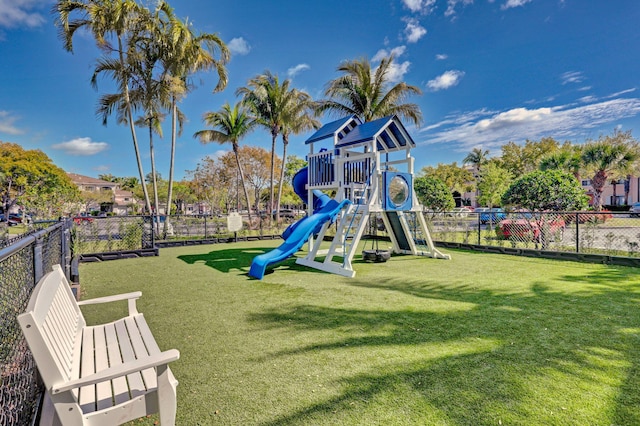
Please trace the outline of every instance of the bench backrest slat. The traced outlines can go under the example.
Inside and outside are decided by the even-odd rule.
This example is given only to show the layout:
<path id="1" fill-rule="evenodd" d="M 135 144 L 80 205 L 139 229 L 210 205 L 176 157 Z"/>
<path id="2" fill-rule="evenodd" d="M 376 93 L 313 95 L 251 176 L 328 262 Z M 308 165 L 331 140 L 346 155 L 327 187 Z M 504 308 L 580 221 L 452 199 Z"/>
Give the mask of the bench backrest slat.
<path id="1" fill-rule="evenodd" d="M 54 384 L 74 379 L 77 373 L 72 370 L 77 347 L 80 342 L 79 334 L 86 323 L 64 274 L 59 265 L 54 265 L 53 271 L 44 276 L 38 283 L 31 296 L 26 312 L 18 317 L 23 332 L 28 342 L 47 388 Z"/>

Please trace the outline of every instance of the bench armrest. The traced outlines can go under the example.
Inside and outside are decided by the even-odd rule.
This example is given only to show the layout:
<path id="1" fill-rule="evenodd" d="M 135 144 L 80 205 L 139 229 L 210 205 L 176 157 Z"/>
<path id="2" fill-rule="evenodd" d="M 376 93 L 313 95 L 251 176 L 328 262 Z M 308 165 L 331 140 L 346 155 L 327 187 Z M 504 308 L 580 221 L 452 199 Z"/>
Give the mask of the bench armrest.
<path id="1" fill-rule="evenodd" d="M 138 313 L 136 304 L 136 300 L 142 296 L 142 292 L 138 291 L 134 292 L 102 297 L 84 300 L 77 302 L 79 306 L 95 304 L 107 303 L 117 301 L 128 300 L 129 315 L 137 315 Z"/>
<path id="2" fill-rule="evenodd" d="M 80 387 L 92 385 L 109 380 L 127 375 L 128 374 L 141 371 L 150 368 L 168 364 L 168 363 L 179 359 L 179 351 L 175 349 L 171 349 L 158 354 L 139 359 L 109 368 L 82 378 L 76 379 L 52 386 L 51 393 L 56 394 Z"/>

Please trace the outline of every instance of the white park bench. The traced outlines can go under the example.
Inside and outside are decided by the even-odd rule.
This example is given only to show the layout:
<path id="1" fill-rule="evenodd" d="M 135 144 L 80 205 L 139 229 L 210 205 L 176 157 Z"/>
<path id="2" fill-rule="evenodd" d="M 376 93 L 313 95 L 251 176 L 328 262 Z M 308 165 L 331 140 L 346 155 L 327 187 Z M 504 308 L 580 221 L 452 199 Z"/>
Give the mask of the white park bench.
<path id="1" fill-rule="evenodd" d="M 18 316 L 18 320 L 61 424 L 65 426 L 78 425 L 96 425 L 113 426 L 154 413 L 159 412 L 162 425 L 174 425 L 176 412 L 176 380 L 167 364 L 180 358 L 176 349 L 161 352 L 142 314 L 137 312 L 136 301 L 142 294 L 137 292 L 77 302 L 61 267 L 55 264 L 52 272 L 48 273 L 39 281 L 32 294 L 26 312 Z M 103 325 L 87 326 L 79 305 L 128 300 L 128 316 Z"/>

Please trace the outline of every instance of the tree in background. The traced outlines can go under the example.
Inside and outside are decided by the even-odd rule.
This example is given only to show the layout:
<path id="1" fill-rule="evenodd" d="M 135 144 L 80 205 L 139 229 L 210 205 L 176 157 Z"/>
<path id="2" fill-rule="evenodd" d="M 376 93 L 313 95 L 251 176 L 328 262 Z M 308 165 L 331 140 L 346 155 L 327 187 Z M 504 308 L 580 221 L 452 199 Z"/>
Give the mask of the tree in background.
<path id="1" fill-rule="evenodd" d="M 548 154 L 541 158 L 539 165 L 540 170 L 561 170 L 573 174 L 579 181 L 582 167 L 582 146 L 573 145 L 566 141 L 561 148 Z"/>
<path id="2" fill-rule="evenodd" d="M 277 76 L 268 71 L 249 80 L 247 86 L 237 89 L 236 94 L 241 96 L 243 104 L 250 109 L 258 124 L 268 130 L 271 136 L 270 176 L 269 211 L 275 208 L 274 204 L 275 196 L 274 190 L 275 186 L 275 152 L 277 137 L 281 132 L 285 115 L 294 94 L 290 88 L 291 82 L 288 78 L 281 82 Z"/>
<path id="3" fill-rule="evenodd" d="M 250 116 L 246 107 L 239 103 L 232 108 L 227 102 L 218 112 L 206 112 L 203 118 L 204 123 L 214 129 L 210 129 L 197 131 L 194 135 L 202 143 L 216 142 L 220 144 L 230 143 L 236 161 L 236 165 L 243 191 L 248 211 L 249 222 L 251 223 L 251 204 L 249 198 L 249 194 L 246 185 L 244 172 L 239 154 L 239 141 L 250 133 L 256 127 L 256 121 Z"/>
<path id="4" fill-rule="evenodd" d="M 449 189 L 451 193 L 457 192 L 461 194 L 465 192 L 473 190 L 475 186 L 475 179 L 473 174 L 469 170 L 459 167 L 456 162 L 449 164 L 443 164 L 439 163 L 436 168 L 429 166 L 423 167 L 421 171 L 422 175 L 436 178 L 442 181 Z"/>
<path id="5" fill-rule="evenodd" d="M 281 131 L 283 146 L 281 171 L 278 188 L 278 192 L 276 206 L 276 219 L 279 219 L 283 190 L 285 186 L 285 179 L 287 152 L 287 148 L 290 134 L 297 134 L 311 130 L 320 128 L 320 122 L 312 117 L 312 108 L 311 97 L 304 92 L 293 89 L 291 95 L 290 99 L 287 103 L 287 107 L 284 111 L 284 116 Z"/>
<path id="6" fill-rule="evenodd" d="M 502 197 L 502 204 L 522 208 L 532 212 L 531 220 L 535 223 L 536 228 L 540 231 L 540 240 L 543 250 L 547 248 L 550 238 L 551 224 L 555 219 L 550 218 L 548 214 L 536 214 L 536 212 L 580 210 L 586 207 L 588 198 L 577 179 L 570 173 L 559 170 L 538 170 L 526 174 L 516 179 L 509 187 Z"/>
<path id="7" fill-rule="evenodd" d="M 243 165 L 249 185 L 253 190 L 255 206 L 256 211 L 260 211 L 260 202 L 264 201 L 269 218 L 273 209 L 269 210 L 270 194 L 263 192 L 270 185 L 270 172 L 271 156 L 270 152 L 260 147 L 250 146 L 242 146 L 239 151 L 241 160 Z M 279 160 L 276 156 L 274 163 L 279 165 Z M 276 168 L 275 172 L 279 175 L 280 169 Z"/>
<path id="8" fill-rule="evenodd" d="M 543 138 L 539 141 L 526 140 L 525 145 L 519 145 L 513 142 L 509 142 L 501 147 L 502 151 L 502 155 L 500 159 L 503 168 L 510 172 L 513 177 L 518 177 L 529 172 L 539 169 L 539 165 L 542 159 L 549 154 L 559 149 L 559 143 L 552 138 Z"/>
<path id="9" fill-rule="evenodd" d="M 49 157 L 40 150 L 24 150 L 19 144 L 0 142 L 0 198 L 3 211 L 7 212 L 15 206 L 20 205 L 28 211 L 35 211 L 37 215 L 45 215 L 49 218 L 62 214 L 65 204 L 78 201 L 79 194 L 77 187 L 63 170 L 53 164 Z"/>
<path id="10" fill-rule="evenodd" d="M 430 176 L 421 176 L 414 179 L 414 188 L 417 198 L 423 206 L 436 212 L 441 212 L 450 210 L 455 207 L 455 202 L 450 190 L 444 182 L 437 178 Z"/>
<path id="11" fill-rule="evenodd" d="M 101 96 L 98 111 L 106 125 L 108 116 L 115 112 L 119 123 L 129 124 L 141 181 L 145 179 L 134 124 L 133 109 L 143 110 L 143 115 L 137 123 L 144 122 L 149 130 L 150 152 L 152 176 L 156 175 L 152 133 L 161 134 L 160 123 L 166 111 L 170 111 L 172 124 L 170 168 L 166 210 L 170 214 L 173 182 L 175 150 L 178 128 L 185 118 L 176 106 L 193 87 L 189 81 L 189 76 L 196 72 L 214 69 L 218 72 L 219 81 L 214 91 L 222 90 L 226 86 L 227 78 L 225 66 L 229 59 L 229 50 L 216 34 L 195 34 L 188 23 L 176 18 L 172 9 L 166 1 L 159 1 L 154 12 L 132 0 L 58 0 L 54 8 L 60 33 L 66 50 L 73 51 L 73 36 L 79 28 L 87 28 L 93 35 L 104 56 L 99 59 L 91 81 L 96 88 L 98 75 L 106 75 L 114 80 L 117 86 L 117 92 Z M 151 211 L 151 204 L 146 186 L 142 185 L 147 210 Z M 158 210 L 157 182 L 154 181 L 154 208 Z M 111 40 L 117 42 L 113 46 Z"/>
<path id="12" fill-rule="evenodd" d="M 559 170 L 538 170 L 519 177 L 508 187 L 502 198 L 503 204 L 538 212 L 551 210 L 552 211 L 580 210 L 586 207 L 588 198 L 577 179 L 572 174 Z"/>
<path id="13" fill-rule="evenodd" d="M 591 180 L 594 193 L 594 206 L 597 211 L 600 211 L 602 207 L 602 192 L 609 178 L 616 178 L 628 175 L 632 171 L 636 172 L 638 169 L 638 161 L 640 154 L 637 141 L 633 138 L 630 131 L 624 132 L 615 130 L 611 136 L 600 136 L 598 140 L 589 142 L 583 146 L 581 159 L 587 172 L 592 174 Z"/>
<path id="14" fill-rule="evenodd" d="M 480 148 L 473 148 L 471 152 L 463 159 L 463 164 L 469 164 L 473 165 L 476 170 L 480 171 L 483 165 L 485 165 L 489 160 L 488 155 L 489 157 L 489 150 L 483 150 Z"/>
<path id="15" fill-rule="evenodd" d="M 197 34 L 193 32 L 188 21 L 182 21 L 176 18 L 171 7 L 163 0 L 158 6 L 159 38 L 162 46 L 160 59 L 163 65 L 163 79 L 168 82 L 170 97 L 171 123 L 171 150 L 167 202 L 167 214 L 171 213 L 172 194 L 173 190 L 174 170 L 176 139 L 179 134 L 178 123 L 182 123 L 183 119 L 177 105 L 193 87 L 189 77 L 194 73 L 202 71 L 215 70 L 218 76 L 218 82 L 213 91 L 215 93 L 223 90 L 226 86 L 228 81 L 227 72 L 225 67 L 230 58 L 230 53 L 227 47 L 217 34 L 205 33 Z"/>
<path id="16" fill-rule="evenodd" d="M 504 169 L 494 162 L 489 162 L 484 168 L 478 179 L 477 185 L 479 192 L 478 201 L 480 205 L 485 205 L 491 208 L 500 205 L 502 197 L 505 192 L 509 187 L 512 177 L 510 172 Z"/>
<path id="17" fill-rule="evenodd" d="M 53 9 L 60 36 L 63 41 L 65 50 L 73 53 L 73 37 L 79 29 L 86 29 L 92 34 L 98 47 L 107 55 L 116 55 L 115 59 L 108 56 L 101 59 L 104 63 L 106 69 L 111 69 L 111 76 L 118 87 L 122 102 L 117 106 L 118 122 L 128 124 L 131 134 L 139 173 L 140 181 L 144 181 L 144 173 L 134 123 L 133 112 L 129 91 L 131 76 L 127 65 L 131 39 L 136 37 L 134 29 L 141 15 L 141 7 L 135 0 L 58 0 Z M 146 186 L 142 185 L 146 208 L 151 212 L 151 205 Z M 110 43 L 113 38 L 116 42 L 115 46 Z M 92 83 L 95 88 L 96 80 L 92 78 Z M 103 124 L 106 124 L 106 116 L 103 116 Z"/>
<path id="18" fill-rule="evenodd" d="M 89 212 L 92 205 L 100 205 L 113 202 L 113 192 L 109 190 L 99 190 L 97 191 L 80 191 L 80 199 L 84 206 L 83 210 Z"/>
<path id="19" fill-rule="evenodd" d="M 341 117 L 355 115 L 366 122 L 392 115 L 396 115 L 402 119 L 410 121 L 417 126 L 422 123 L 422 114 L 418 105 L 413 103 L 406 103 L 405 100 L 412 95 L 418 95 L 422 93 L 419 88 L 402 82 L 394 84 L 390 81 L 390 72 L 394 58 L 391 54 L 389 57 L 383 58 L 377 68 L 373 69 L 368 59 L 364 58 L 343 62 L 336 70 L 344 74 L 328 83 L 325 95 L 328 99 L 316 102 L 316 108 L 319 113 L 327 112 L 336 114 Z"/>
<path id="20" fill-rule="evenodd" d="M 199 201 L 196 197 L 188 181 L 182 180 L 174 183 L 173 192 L 174 196 L 171 201 L 174 206 L 177 213 L 182 214 L 186 214 L 186 208 L 187 204 L 191 204 Z"/>
<path id="21" fill-rule="evenodd" d="M 199 214 L 227 211 L 228 205 L 227 189 L 233 186 L 228 180 L 228 176 L 224 172 L 222 163 L 218 159 L 206 156 L 202 161 L 198 163 L 195 170 L 187 171 L 189 178 L 189 185 L 194 196 L 198 202 L 205 202 L 208 208 L 198 211 Z"/>
<path id="22" fill-rule="evenodd" d="M 292 186 L 292 180 L 295 174 L 301 169 L 308 166 L 308 164 L 306 160 L 295 155 L 289 155 L 285 164 L 285 168 L 284 179 L 285 183 Z"/>

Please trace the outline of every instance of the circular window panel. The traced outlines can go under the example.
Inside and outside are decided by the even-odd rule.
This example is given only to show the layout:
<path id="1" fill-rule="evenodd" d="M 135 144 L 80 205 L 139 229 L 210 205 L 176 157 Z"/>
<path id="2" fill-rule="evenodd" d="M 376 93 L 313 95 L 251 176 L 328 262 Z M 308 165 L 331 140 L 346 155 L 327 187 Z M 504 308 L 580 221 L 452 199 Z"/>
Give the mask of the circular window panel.
<path id="1" fill-rule="evenodd" d="M 394 176 L 391 180 L 388 187 L 388 197 L 392 204 L 396 207 L 400 206 L 407 202 L 409 195 L 409 189 L 407 181 L 401 176 Z"/>

